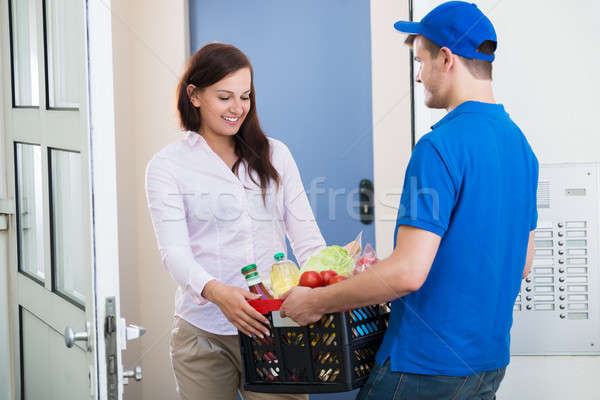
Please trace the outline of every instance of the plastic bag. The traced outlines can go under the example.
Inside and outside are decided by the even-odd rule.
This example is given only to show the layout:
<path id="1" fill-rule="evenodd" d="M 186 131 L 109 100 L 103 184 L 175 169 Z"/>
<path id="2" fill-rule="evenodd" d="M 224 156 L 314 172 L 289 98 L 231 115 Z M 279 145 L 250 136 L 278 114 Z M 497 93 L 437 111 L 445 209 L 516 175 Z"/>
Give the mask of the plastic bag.
<path id="1" fill-rule="evenodd" d="M 357 261 L 360 257 L 362 250 L 362 234 L 363 232 L 361 231 L 354 240 L 345 245 L 344 247 L 352 258 L 355 263 L 357 262 Z"/>
<path id="2" fill-rule="evenodd" d="M 361 257 L 357 260 L 354 271 L 354 275 L 355 275 L 364 271 L 371 266 L 375 264 L 379 261 L 376 255 L 376 253 L 374 249 L 369 242 L 365 247 L 364 251 Z"/>

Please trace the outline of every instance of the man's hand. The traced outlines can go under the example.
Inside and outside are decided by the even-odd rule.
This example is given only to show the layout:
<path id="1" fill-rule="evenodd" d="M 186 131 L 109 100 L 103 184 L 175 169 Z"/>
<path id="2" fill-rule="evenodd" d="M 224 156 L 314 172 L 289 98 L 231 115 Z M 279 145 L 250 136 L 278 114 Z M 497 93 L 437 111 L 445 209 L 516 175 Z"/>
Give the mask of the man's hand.
<path id="1" fill-rule="evenodd" d="M 530 232 L 526 257 L 526 261 L 523 273 L 522 279 L 524 279 L 530 274 L 533 260 L 534 258 L 534 246 L 535 234 L 535 230 Z"/>
<path id="2" fill-rule="evenodd" d="M 291 289 L 280 296 L 280 298 L 284 301 L 281 307 L 280 312 L 281 317 L 289 317 L 300 325 L 306 325 L 317 321 L 322 317 L 323 313 L 319 311 L 319 307 L 315 300 L 315 290 L 307 287 L 296 286 Z"/>

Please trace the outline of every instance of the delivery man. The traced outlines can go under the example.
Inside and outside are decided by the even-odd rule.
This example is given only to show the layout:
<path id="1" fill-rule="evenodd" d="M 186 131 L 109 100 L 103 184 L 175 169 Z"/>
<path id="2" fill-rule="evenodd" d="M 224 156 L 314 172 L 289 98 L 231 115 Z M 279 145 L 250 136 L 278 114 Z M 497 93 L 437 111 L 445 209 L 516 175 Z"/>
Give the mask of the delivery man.
<path id="1" fill-rule="evenodd" d="M 397 22 L 394 28 L 409 35 L 405 42 L 414 49 L 415 60 L 420 66 L 415 80 L 424 86 L 426 106 L 433 108 L 444 108 L 449 112 L 416 144 L 407 169 L 399 208 L 395 238 L 396 247 L 392 255 L 359 275 L 331 286 L 317 288 L 295 287 L 283 296 L 282 314 L 304 325 L 318 320 L 323 314 L 393 300 L 389 325 L 368 381 L 359 394 L 358 399 L 493 399 L 509 362 L 510 332 L 513 308 L 522 278 L 529 273 L 533 255 L 533 234 L 537 221 L 536 198 L 538 174 L 538 162 L 524 135 L 500 104 L 496 104 L 491 85 L 493 59 L 498 40 L 492 23 L 474 4 L 452 1 L 438 6 L 418 22 Z"/>

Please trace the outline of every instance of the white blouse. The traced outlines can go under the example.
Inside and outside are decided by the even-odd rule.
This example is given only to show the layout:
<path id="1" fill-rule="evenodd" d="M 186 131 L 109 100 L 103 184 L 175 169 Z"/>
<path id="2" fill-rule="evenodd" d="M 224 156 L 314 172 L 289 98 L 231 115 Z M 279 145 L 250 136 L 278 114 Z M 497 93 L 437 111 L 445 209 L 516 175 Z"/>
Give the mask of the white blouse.
<path id="1" fill-rule="evenodd" d="M 304 189 L 297 166 L 288 148 L 280 141 L 270 138 L 271 162 L 280 175 L 281 183 L 279 190 L 272 181 L 268 187 L 265 206 L 260 187 L 249 178 L 245 163 L 240 163 L 237 177 L 200 135 L 190 131 L 185 138 L 170 144 L 156 154 L 146 168 L 146 191 L 148 204 L 163 264 L 178 284 L 175 301 L 175 313 L 195 326 L 213 333 L 226 335 L 237 334 L 237 329 L 227 320 L 218 307 L 200 295 L 207 281 L 216 279 L 225 284 L 248 288 L 240 269 L 254 262 L 264 283 L 270 286 L 270 268 L 274 261 L 274 254 L 286 251 L 286 233 L 300 266 L 314 253 L 326 245 L 317 225 Z"/>

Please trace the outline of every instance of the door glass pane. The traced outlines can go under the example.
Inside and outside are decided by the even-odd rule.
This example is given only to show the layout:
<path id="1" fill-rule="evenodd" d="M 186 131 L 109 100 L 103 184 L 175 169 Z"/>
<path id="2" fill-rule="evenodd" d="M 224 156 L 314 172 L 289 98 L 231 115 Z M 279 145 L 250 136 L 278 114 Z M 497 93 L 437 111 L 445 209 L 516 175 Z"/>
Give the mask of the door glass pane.
<path id="1" fill-rule="evenodd" d="M 39 106 L 38 54 L 37 35 L 38 24 L 35 0 L 11 0 L 10 5 L 11 12 L 10 16 L 13 80 L 13 102 L 14 106 Z"/>
<path id="2" fill-rule="evenodd" d="M 68 108 L 77 109 L 79 105 L 79 97 L 81 81 L 80 72 L 81 68 L 80 39 L 75 33 L 80 31 L 81 22 L 80 7 L 77 0 L 46 0 L 46 18 L 47 74 L 48 102 L 49 108 Z"/>
<path id="3" fill-rule="evenodd" d="M 41 149 L 39 145 L 16 143 L 15 151 L 17 195 L 17 209 L 19 270 L 43 282 L 45 277 L 44 268 L 44 244 L 43 195 L 42 168 Z"/>
<path id="4" fill-rule="evenodd" d="M 84 223 L 81 155 L 75 152 L 50 149 L 49 160 L 51 175 L 51 198 L 52 244 L 54 280 L 54 287 L 56 291 L 81 305 L 85 304 L 85 266 L 89 264 L 84 258 L 84 250 L 85 240 Z"/>

